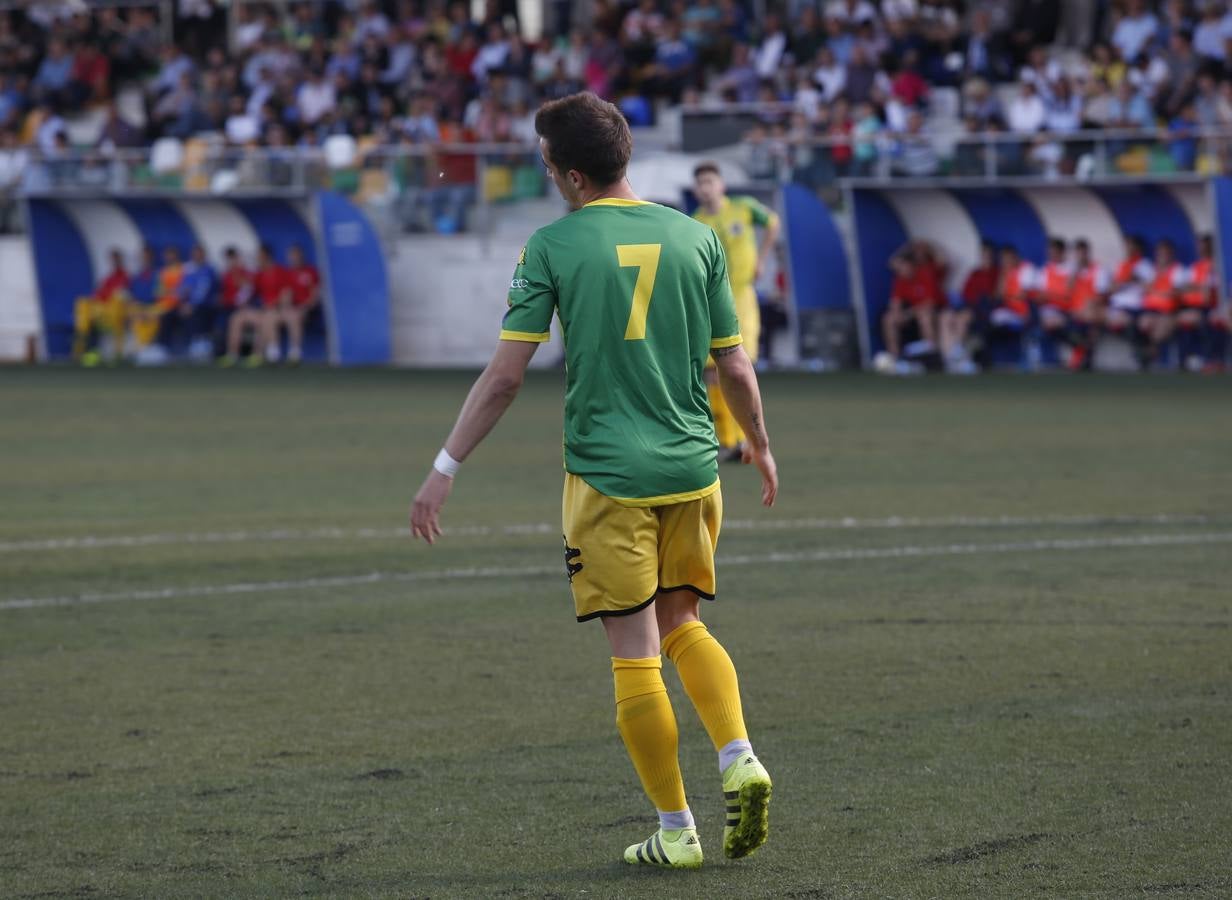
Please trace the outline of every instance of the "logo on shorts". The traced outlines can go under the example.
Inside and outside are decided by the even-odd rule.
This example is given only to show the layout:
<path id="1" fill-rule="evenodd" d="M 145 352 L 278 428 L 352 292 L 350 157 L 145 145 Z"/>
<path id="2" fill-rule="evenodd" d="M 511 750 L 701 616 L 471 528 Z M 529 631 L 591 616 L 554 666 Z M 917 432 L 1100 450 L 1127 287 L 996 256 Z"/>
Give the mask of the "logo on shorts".
<path id="1" fill-rule="evenodd" d="M 583 569 L 583 565 L 580 561 L 576 562 L 571 561 L 580 557 L 581 549 L 568 547 L 567 540 L 562 537 L 565 542 L 565 561 L 567 576 L 571 584 L 573 577 Z"/>

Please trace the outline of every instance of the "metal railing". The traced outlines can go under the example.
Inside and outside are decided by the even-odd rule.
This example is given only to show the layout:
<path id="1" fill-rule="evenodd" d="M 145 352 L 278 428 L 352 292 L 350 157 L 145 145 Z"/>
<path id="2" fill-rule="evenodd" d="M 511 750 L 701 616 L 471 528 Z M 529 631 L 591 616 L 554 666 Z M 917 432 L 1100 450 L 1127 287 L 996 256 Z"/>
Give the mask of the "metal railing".
<path id="1" fill-rule="evenodd" d="M 890 133 L 885 131 L 818 138 L 793 135 L 780 129 L 760 130 L 743 141 L 744 166 L 754 180 L 796 181 L 818 189 L 847 180 L 872 182 L 925 181 L 1007 182 L 1022 179 L 1064 182 L 1165 180 L 1232 173 L 1232 129 L 1192 129 L 1186 131 L 1109 129 L 1065 133 L 943 132 Z"/>
<path id="2" fill-rule="evenodd" d="M 192 140 L 180 146 L 71 152 L 49 155 L 31 151 L 18 188 L 19 193 L 48 196 L 115 195 L 157 195 L 220 196 L 252 194 L 298 196 L 320 189 L 335 189 L 366 205 L 382 207 L 402 230 L 449 233 L 477 228 L 491 221 L 490 208 L 514 201 L 545 196 L 547 185 L 537 146 L 518 143 L 453 143 L 426 145 L 361 145 L 341 158 L 319 147 L 241 148 Z"/>
<path id="3" fill-rule="evenodd" d="M 217 196 L 252 194 L 296 196 L 319 189 L 339 190 L 365 205 L 381 207 L 395 229 L 448 233 L 485 228 L 500 205 L 547 195 L 547 185 L 537 146 L 519 143 L 468 143 L 358 146 L 342 159 L 320 147 L 241 148 L 195 139 L 164 153 L 157 148 L 81 151 L 46 156 L 31 150 L 19 185 L 0 189 L 0 230 L 16 227 L 15 200 L 20 193 L 60 195 L 105 194 L 163 194 Z M 738 157 L 752 181 L 764 184 L 797 182 L 821 191 L 847 183 L 1004 183 L 1021 180 L 1065 182 L 1162 180 L 1232 174 L 1232 129 L 1081 131 L 1067 134 L 986 132 L 859 133 L 825 137 L 804 136 L 777 127 L 758 129 L 739 145 Z"/>

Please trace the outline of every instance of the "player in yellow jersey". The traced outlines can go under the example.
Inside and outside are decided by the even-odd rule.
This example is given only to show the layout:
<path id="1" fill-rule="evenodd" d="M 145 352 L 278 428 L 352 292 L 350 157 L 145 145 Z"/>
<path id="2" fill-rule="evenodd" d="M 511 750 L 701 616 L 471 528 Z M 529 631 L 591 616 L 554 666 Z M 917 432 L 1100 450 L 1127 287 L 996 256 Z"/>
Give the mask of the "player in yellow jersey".
<path id="1" fill-rule="evenodd" d="M 411 532 L 432 543 L 440 536 L 439 515 L 460 465 L 512 404 L 537 345 L 549 339 L 552 315 L 560 318 L 566 357 L 563 525 L 566 569 L 579 621 L 601 620 L 611 647 L 617 726 L 644 789 L 659 814 L 659 830 L 623 852 L 628 864 L 693 869 L 703 862 L 702 845 L 686 798 L 678 761 L 676 720 L 662 677 L 662 653 L 671 660 L 717 751 L 726 805 L 724 852 L 730 859 L 749 855 L 766 840 L 771 781 L 748 741 L 735 667 L 724 649 L 699 619 L 700 598 L 715 599 L 714 553 L 722 515 L 715 437 L 702 376 L 705 360 L 712 356 L 732 411 L 749 436 L 745 459 L 761 470 L 763 504 L 772 506 L 778 489 L 754 368 L 742 347 L 722 248 L 714 232 L 675 210 L 637 199 L 625 177 L 633 137 L 617 107 L 584 92 L 544 104 L 535 121 L 545 168 L 572 211 L 531 236 L 515 267 L 497 350 L 465 402 L 455 425 L 411 507 Z"/>
<path id="2" fill-rule="evenodd" d="M 759 272 L 773 250 L 780 232 L 779 217 L 755 199 L 745 196 L 728 197 L 717 163 L 704 161 L 694 169 L 694 190 L 701 206 L 693 217 L 714 229 L 725 251 L 730 282 L 746 351 L 753 363 L 757 360 L 761 327 L 759 306 L 754 286 Z M 708 390 L 718 441 L 727 452 L 725 459 L 739 461 L 745 436 L 731 412 L 720 388 L 712 365 L 708 366 L 707 377 Z M 764 228 L 762 240 L 758 244 L 755 227 Z"/>

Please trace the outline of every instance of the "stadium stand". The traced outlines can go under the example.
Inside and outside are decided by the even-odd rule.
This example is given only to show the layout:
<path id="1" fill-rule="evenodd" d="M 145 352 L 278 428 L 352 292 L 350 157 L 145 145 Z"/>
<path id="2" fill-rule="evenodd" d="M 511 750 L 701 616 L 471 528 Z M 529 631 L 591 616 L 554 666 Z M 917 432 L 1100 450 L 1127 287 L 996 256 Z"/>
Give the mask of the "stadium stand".
<path id="1" fill-rule="evenodd" d="M 1069 174 L 1091 161 L 1089 142 L 1060 139 L 1094 129 L 1162 129 L 1159 140 L 1114 142 L 1109 164 L 1123 172 L 1214 170 L 1226 148 L 1206 146 L 1194 136 L 1201 130 L 1232 126 L 1232 85 L 1225 67 L 1232 17 L 1223 3 L 1000 2 L 973 4 L 935 0 L 791 2 L 759 19 L 740 2 L 590 4 L 588 21 L 574 24 L 568 8 L 533 42 L 521 34 L 513 11 L 495 3 L 478 19 L 466 3 L 377 1 L 219 4 L 210 0 L 92 4 L 68 0 L 0 8 L 0 180 L 15 181 L 20 151 L 52 161 L 70 149 L 116 152 L 153 145 L 147 179 L 186 170 L 183 142 L 200 141 L 213 148 L 321 148 L 342 134 L 356 138 L 358 153 L 375 146 L 524 142 L 533 136 L 531 114 L 536 102 L 586 88 L 618 101 L 636 123 L 648 124 L 678 100 L 700 109 L 756 104 L 750 120 L 765 127 L 771 158 L 804 182 L 819 185 L 839 176 L 877 172 L 919 175 L 983 172 L 993 162 L 1002 174 Z M 486 186 L 488 192 L 516 192 L 514 173 L 509 184 Z M 87 177 L 79 165 L 52 177 Z"/>
<path id="2" fill-rule="evenodd" d="M 1048 239 L 1087 240 L 1095 262 L 1114 271 L 1126 235 L 1175 242 L 1179 264 L 1194 265 L 1199 235 L 1215 231 L 1213 201 L 1187 181 L 1224 175 L 1232 136 L 1232 9 L 1219 1 L 1073 0 L 831 0 L 542 3 L 533 23 L 519 2 L 470 3 L 441 0 L 295 0 L 280 3 L 204 0 L 56 0 L 30 3 L 0 2 L 0 232 L 23 226 L 17 194 L 70 191 L 300 194 L 327 188 L 375 209 L 399 232 L 457 234 L 491 219 L 482 210 L 547 194 L 534 143 L 533 110 L 542 101 L 586 88 L 616 101 L 639 132 L 638 145 L 720 156 L 753 188 L 801 187 L 850 220 L 832 227 L 825 240 L 857 240 L 858 267 L 835 281 L 862 298 L 852 326 L 866 362 L 884 348 L 883 307 L 891 301 L 890 257 L 936 215 L 948 224 L 934 251 L 946 267 L 942 305 L 961 301 L 962 278 L 975 266 L 981 240 L 1012 247 L 1035 268 L 1044 267 Z M 1073 355 L 1073 344 L 1010 339 L 1000 362 L 1025 366 Z M 810 276 L 796 272 L 796 306 L 824 317 L 849 314 L 850 301 L 798 293 Z M 1118 180 L 1156 182 L 1151 205 L 1105 185 Z M 934 346 L 956 334 L 925 318 Z M 869 215 L 885 228 L 870 250 Z M 1102 185 L 1058 193 L 1053 182 Z M 965 188 L 978 182 L 997 186 L 996 197 Z M 795 198 L 804 216 L 819 215 L 804 197 Z M 679 186 L 654 198 L 679 202 Z M 1149 358 L 1179 362 L 1163 348 Z M 964 334 L 980 334 L 978 316 Z"/>

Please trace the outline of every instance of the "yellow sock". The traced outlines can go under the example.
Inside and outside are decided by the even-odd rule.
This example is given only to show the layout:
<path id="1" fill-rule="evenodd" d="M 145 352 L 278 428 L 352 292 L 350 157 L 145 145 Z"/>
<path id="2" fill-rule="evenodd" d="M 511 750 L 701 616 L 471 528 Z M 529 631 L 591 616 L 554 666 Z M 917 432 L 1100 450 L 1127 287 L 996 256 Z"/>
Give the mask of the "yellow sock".
<path id="1" fill-rule="evenodd" d="M 676 719 L 662 678 L 660 658 L 626 659 L 612 657 L 618 728 L 646 794 L 659 811 L 672 812 L 688 809 L 677 756 L 678 736 Z"/>
<path id="2" fill-rule="evenodd" d="M 747 740 L 736 671 L 728 654 L 700 621 L 690 621 L 673 630 L 663 641 L 663 650 L 676 666 L 683 685 L 718 752 L 734 740 Z"/>
<path id="3" fill-rule="evenodd" d="M 716 431 L 716 436 L 721 447 L 735 447 L 744 440 L 744 435 L 730 410 L 718 384 L 707 386 L 710 403 Z"/>

